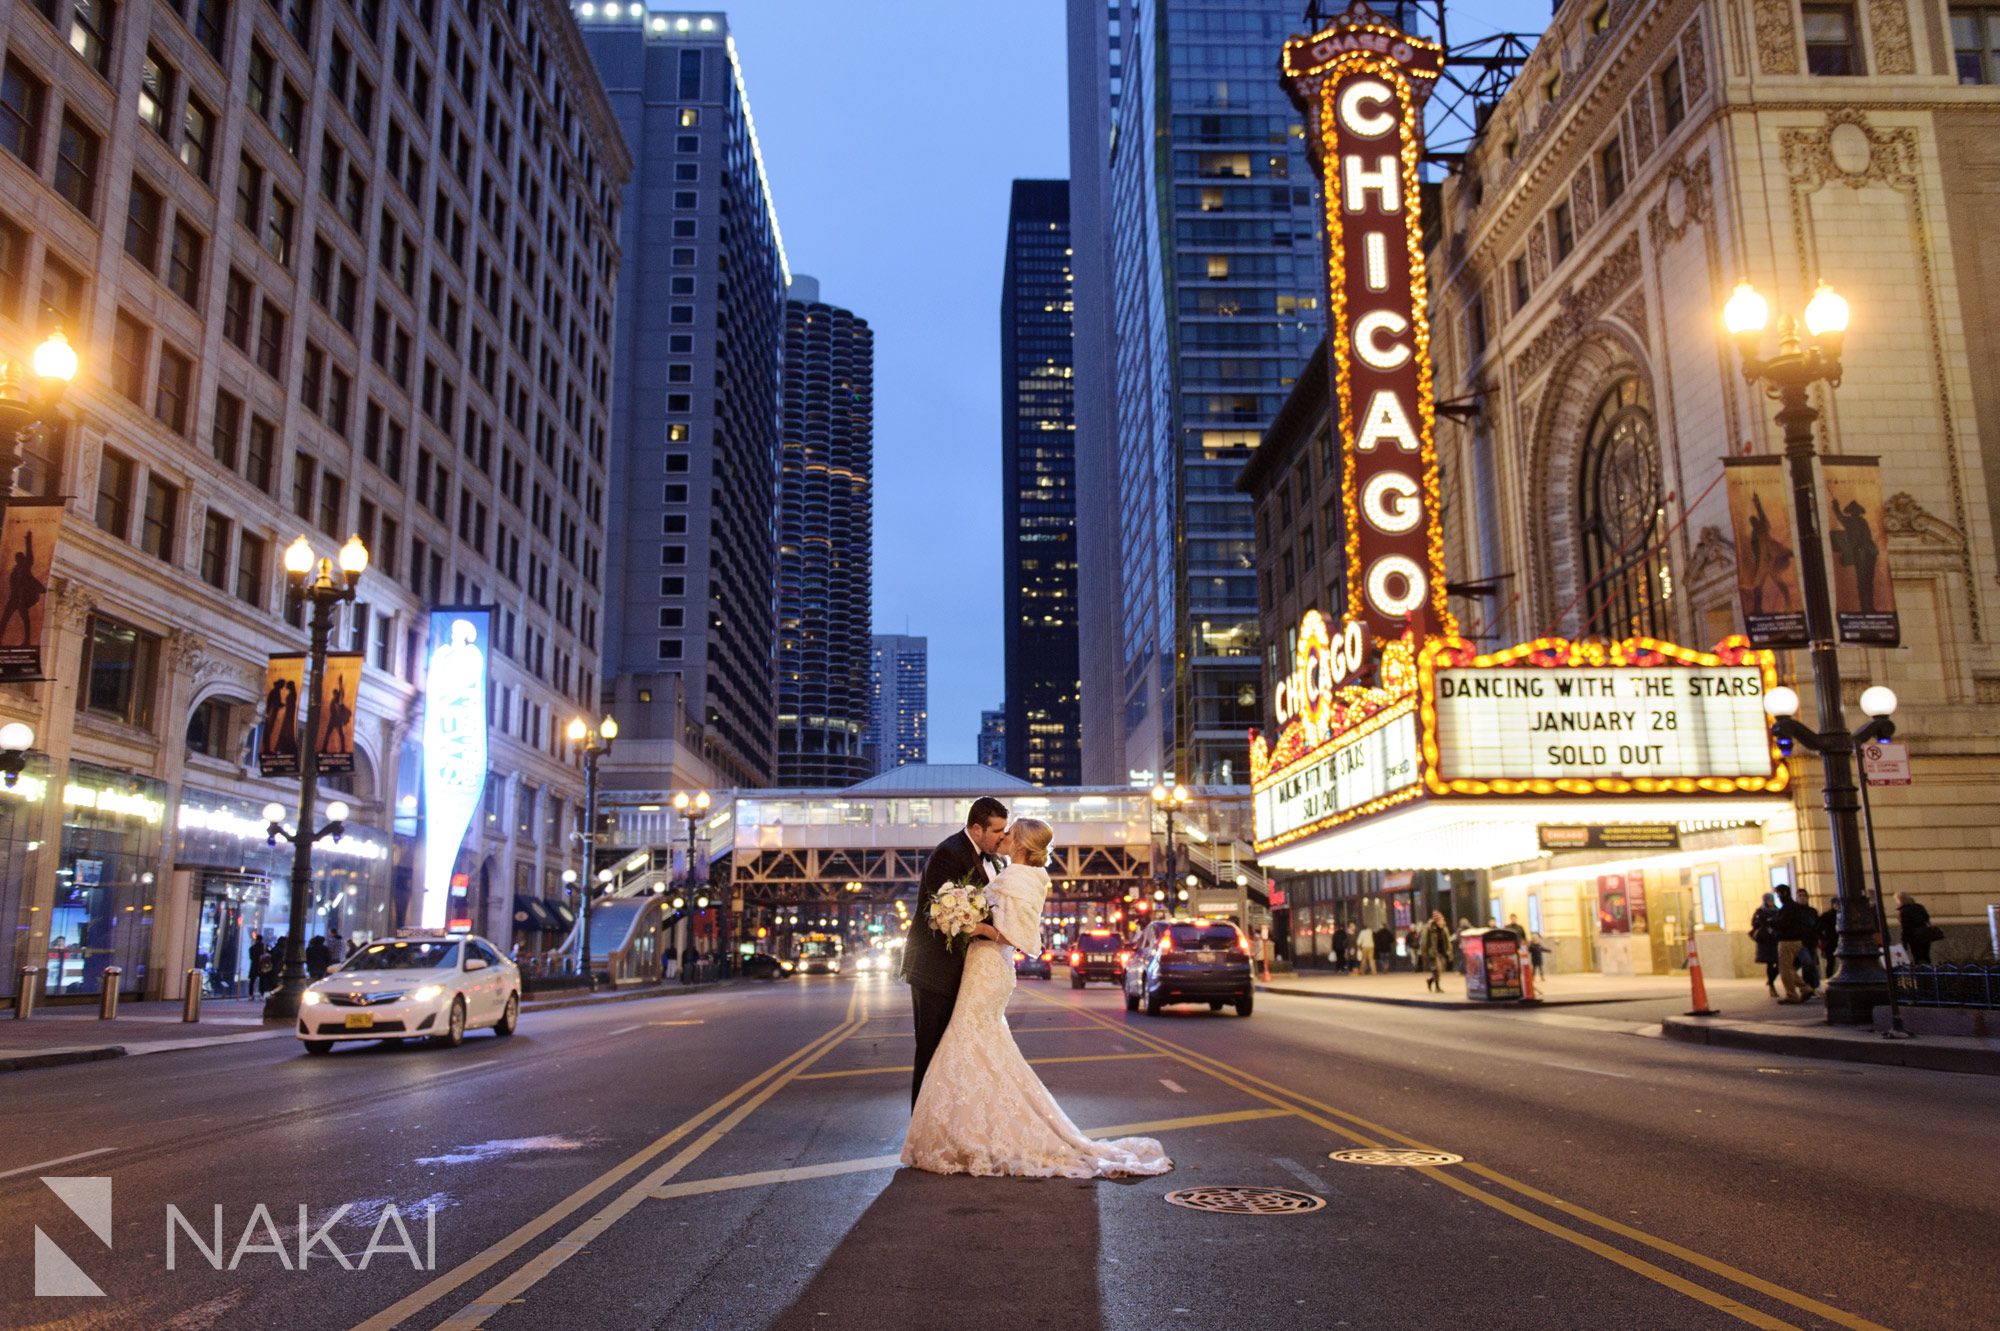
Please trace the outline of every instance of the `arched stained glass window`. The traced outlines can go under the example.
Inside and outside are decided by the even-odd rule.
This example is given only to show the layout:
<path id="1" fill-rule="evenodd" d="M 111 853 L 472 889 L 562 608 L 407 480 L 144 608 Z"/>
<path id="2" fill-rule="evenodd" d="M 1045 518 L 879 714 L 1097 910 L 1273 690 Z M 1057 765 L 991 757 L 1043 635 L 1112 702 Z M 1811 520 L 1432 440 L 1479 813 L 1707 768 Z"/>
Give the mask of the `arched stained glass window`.
<path id="1" fill-rule="evenodd" d="M 1581 636 L 1627 637 L 1635 634 L 1671 638 L 1672 576 L 1664 545 L 1665 513 L 1653 420 L 1638 376 L 1626 376 L 1607 391 L 1592 414 L 1587 432 L 1577 500 L 1581 539 L 1584 621 Z"/>

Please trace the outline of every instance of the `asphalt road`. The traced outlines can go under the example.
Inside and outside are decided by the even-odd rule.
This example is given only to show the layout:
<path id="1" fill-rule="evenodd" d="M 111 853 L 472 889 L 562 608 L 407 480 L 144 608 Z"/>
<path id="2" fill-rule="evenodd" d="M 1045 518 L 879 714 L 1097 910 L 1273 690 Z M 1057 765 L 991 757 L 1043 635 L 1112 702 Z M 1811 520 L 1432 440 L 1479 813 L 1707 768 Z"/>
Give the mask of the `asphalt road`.
<path id="1" fill-rule="evenodd" d="M 932 1177 L 892 1167 L 907 1117 L 908 992 L 883 977 L 802 980 L 530 1015 L 511 1041 L 476 1034 L 461 1048 L 355 1046 L 309 1061 L 286 1039 L 0 1077 L 0 1326 L 190 1331 L 585 1328 L 1291 1327 L 1977 1327 L 1996 1323 L 2000 1081 L 1960 1075 L 1789 1060 L 1643 1039 L 1590 1015 L 1435 1011 L 1263 995 L 1251 1019 L 1191 1009 L 1128 1017 L 1113 990 L 1073 991 L 1027 981 L 1011 1009 L 1020 1043 L 1082 1127 L 1159 1135 L 1178 1164 L 1165 1178 L 1097 1183 Z M 1176 1189 L 1283 1189 L 1317 1209 L 1271 1214 L 1202 1213 L 1166 1203 Z M 34 1298 L 35 1230 L 105 1292 L 103 1297 Z M 109 1177 L 113 1202 L 108 1245 L 41 1178 Z M 1417 1167 L 1334 1162 L 1329 1152 L 1374 1148 L 1443 1150 L 1463 1163 Z"/>

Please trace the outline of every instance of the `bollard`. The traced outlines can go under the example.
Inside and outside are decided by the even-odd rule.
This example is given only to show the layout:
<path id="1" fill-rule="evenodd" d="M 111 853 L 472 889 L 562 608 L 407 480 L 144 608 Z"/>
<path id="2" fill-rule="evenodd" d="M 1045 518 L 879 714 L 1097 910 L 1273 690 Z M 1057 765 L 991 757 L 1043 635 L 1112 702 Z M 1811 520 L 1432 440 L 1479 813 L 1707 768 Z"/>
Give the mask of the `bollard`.
<path id="1" fill-rule="evenodd" d="M 186 974 L 186 982 L 182 1018 L 183 1023 L 199 1023 L 201 1013 L 203 972 L 199 969 L 189 969 Z"/>
<path id="2" fill-rule="evenodd" d="M 19 985 L 14 1003 L 14 1019 L 27 1019 L 33 1015 L 40 972 L 38 967 L 30 966 L 22 966 L 18 972 Z"/>
<path id="3" fill-rule="evenodd" d="M 103 985 L 100 996 L 100 1020 L 114 1019 L 117 1015 L 119 999 L 118 985 L 122 975 L 122 969 L 115 966 L 108 966 L 102 973 Z"/>

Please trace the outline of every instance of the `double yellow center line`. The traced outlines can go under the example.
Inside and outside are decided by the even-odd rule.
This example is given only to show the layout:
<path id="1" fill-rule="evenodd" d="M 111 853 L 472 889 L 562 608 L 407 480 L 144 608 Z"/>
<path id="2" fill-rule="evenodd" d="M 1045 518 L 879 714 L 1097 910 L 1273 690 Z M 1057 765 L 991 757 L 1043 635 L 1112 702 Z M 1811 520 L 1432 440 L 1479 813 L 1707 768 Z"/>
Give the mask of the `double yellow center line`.
<path id="1" fill-rule="evenodd" d="M 1426 1168 L 1425 1175 L 1515 1220 L 1570 1243 L 1659 1284 L 1766 1331 L 1797 1331 L 1796 1325 L 1763 1312 L 1722 1291 L 1709 1288 L 1579 1230 L 1528 1209 L 1463 1177 L 1467 1173 L 1629 1242 L 1647 1247 L 1719 1278 L 1852 1331 L 1889 1331 L 1879 1324 L 1552 1195 L 1488 1167 L 1469 1161 L 1457 1165 Z M 1291 1113 L 1357 1145 L 1377 1148 L 1390 1143 L 1428 1152 L 1442 1149 L 1126 1023 L 1061 1000 L 1034 995 L 1035 999 L 1069 1011 L 1258 1100 Z"/>

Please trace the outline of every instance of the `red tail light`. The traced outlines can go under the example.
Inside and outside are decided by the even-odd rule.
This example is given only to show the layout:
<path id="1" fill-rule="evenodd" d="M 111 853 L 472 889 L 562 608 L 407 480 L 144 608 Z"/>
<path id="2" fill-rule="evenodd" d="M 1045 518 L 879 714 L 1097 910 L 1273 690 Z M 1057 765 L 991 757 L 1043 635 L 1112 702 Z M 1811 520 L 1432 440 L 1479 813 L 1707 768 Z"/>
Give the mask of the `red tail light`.
<path id="1" fill-rule="evenodd" d="M 1082 965 L 1083 961 L 1083 953 L 1080 951 L 1073 951 L 1070 955 L 1069 964 L 1073 967 L 1078 967 Z"/>
<path id="2" fill-rule="evenodd" d="M 1043 960 L 1046 962 L 1052 961 L 1054 952 L 1046 950 L 1041 954 Z"/>
<path id="3" fill-rule="evenodd" d="M 1170 952 L 1174 949 L 1173 933 L 1169 930 L 1161 933 L 1159 945 L 1159 951 L 1164 954 Z"/>
<path id="4" fill-rule="evenodd" d="M 1239 931 L 1237 935 L 1236 950 L 1245 955 L 1249 955 L 1251 951 L 1248 938 Z"/>

